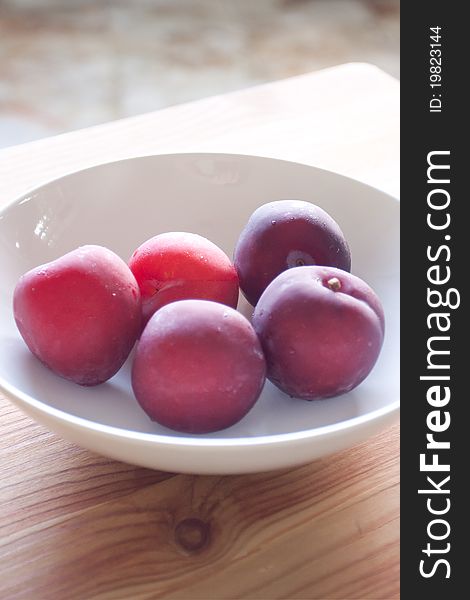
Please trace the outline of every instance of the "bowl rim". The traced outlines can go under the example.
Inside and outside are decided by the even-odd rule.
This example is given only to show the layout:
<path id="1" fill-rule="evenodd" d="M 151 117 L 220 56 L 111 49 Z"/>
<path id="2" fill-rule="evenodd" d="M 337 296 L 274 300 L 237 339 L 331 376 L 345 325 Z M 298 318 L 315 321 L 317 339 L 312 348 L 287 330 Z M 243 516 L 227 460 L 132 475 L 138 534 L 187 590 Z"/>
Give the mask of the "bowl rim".
<path id="1" fill-rule="evenodd" d="M 305 430 L 284 433 L 226 438 L 209 438 L 175 434 L 176 435 L 168 435 L 157 433 L 148 433 L 125 429 L 92 421 L 66 412 L 51 406 L 23 392 L 0 377 L 0 390 L 15 402 L 14 398 L 39 412 L 51 417 L 55 420 L 67 423 L 81 429 L 85 429 L 104 434 L 111 437 L 125 439 L 158 445 L 176 446 L 220 447 L 257 446 L 261 445 L 265 446 L 288 442 L 292 442 L 321 437 L 326 437 L 344 430 L 354 429 L 359 426 L 399 412 L 401 401 L 397 400 L 383 407 L 355 417 L 334 423 Z"/>
<path id="2" fill-rule="evenodd" d="M 18 400 L 27 406 L 60 422 L 65 422 L 77 428 L 89 430 L 111 437 L 158 445 L 190 447 L 229 447 L 266 446 L 275 445 L 279 443 L 292 442 L 327 436 L 363 425 L 399 413 L 401 401 L 398 399 L 382 407 L 358 416 L 330 424 L 303 430 L 284 433 L 226 438 L 209 438 L 185 435 L 167 435 L 159 433 L 146 433 L 108 425 L 80 417 L 54 407 L 22 391 L 0 376 L 0 389 L 14 404 Z M 400 205 L 399 198 L 361 181 L 339 173 L 304 163 L 266 156 L 235 153 L 197 152 L 173 152 L 175 153 L 147 154 L 106 161 L 76 170 L 71 170 L 27 190 L 4 205 L 0 211 L 0 218 L 9 210 L 27 200 L 40 191 L 68 177 L 99 169 L 103 167 L 145 159 L 182 157 L 246 159 L 273 161 L 306 167 L 329 176 L 333 176 L 363 187 L 388 198 Z"/>

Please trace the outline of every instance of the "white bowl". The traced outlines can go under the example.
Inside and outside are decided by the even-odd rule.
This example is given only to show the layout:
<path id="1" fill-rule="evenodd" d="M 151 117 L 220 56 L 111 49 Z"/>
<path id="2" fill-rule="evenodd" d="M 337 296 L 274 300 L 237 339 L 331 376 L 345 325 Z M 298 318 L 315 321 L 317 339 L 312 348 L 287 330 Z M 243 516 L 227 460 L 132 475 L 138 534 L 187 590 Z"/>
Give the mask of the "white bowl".
<path id="1" fill-rule="evenodd" d="M 260 471 L 298 465 L 352 445 L 375 433 L 397 417 L 399 401 L 399 201 L 371 187 L 333 173 L 303 165 L 259 157 L 216 154 L 179 154 L 137 158 L 98 166 L 62 177 L 30 192 L 4 209 L 0 216 L 0 388 L 19 407 L 37 421 L 75 443 L 112 458 L 142 466 L 176 472 L 226 474 Z M 373 286 L 383 301 L 386 319 L 386 335 L 382 353 L 370 376 L 355 390 L 337 398 L 314 402 L 290 399 L 267 381 L 260 400 L 244 419 L 231 428 L 216 433 L 196 436 L 178 434 L 151 421 L 139 406 L 132 394 L 129 376 L 131 357 L 117 375 L 105 384 L 92 388 L 79 387 L 54 375 L 29 353 L 15 326 L 12 311 L 12 294 L 18 277 L 31 268 L 51 260 L 83 244 L 99 244 L 109 247 L 126 260 L 137 246 L 156 233 L 174 230 L 196 232 L 209 238 L 231 255 L 239 233 L 254 209 L 265 202 L 288 198 L 302 199 L 320 205 L 337 220 L 350 244 L 352 255 L 352 271 Z M 247 314 L 247 303 L 241 300 L 238 308 Z"/>

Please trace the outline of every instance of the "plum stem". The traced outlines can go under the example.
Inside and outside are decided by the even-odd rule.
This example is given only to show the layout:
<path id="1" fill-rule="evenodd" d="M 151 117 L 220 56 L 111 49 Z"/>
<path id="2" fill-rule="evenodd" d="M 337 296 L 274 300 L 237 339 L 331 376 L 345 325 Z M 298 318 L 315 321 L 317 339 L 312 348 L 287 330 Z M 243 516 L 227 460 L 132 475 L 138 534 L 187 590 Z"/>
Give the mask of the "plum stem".
<path id="1" fill-rule="evenodd" d="M 327 281 L 328 287 L 333 291 L 339 291 L 341 288 L 341 284 L 340 280 L 336 277 L 333 277 Z"/>

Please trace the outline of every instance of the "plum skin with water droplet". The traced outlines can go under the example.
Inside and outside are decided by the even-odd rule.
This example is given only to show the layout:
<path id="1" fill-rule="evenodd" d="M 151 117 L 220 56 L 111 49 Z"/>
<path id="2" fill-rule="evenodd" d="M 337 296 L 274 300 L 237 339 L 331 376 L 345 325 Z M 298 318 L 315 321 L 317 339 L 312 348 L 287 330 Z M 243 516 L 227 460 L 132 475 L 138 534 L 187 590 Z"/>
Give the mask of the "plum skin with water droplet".
<path id="1" fill-rule="evenodd" d="M 70 252 L 55 260 L 31 270 L 20 278 L 15 288 L 13 302 L 14 317 L 19 331 L 31 352 L 53 372 L 80 385 L 88 386 L 100 384 L 112 377 L 122 366 L 134 345 L 141 328 L 141 298 L 137 282 L 125 262 L 109 249 L 94 245 L 86 245 Z"/>
<path id="2" fill-rule="evenodd" d="M 248 320 L 234 309 L 215 302 L 204 300 L 183 300 L 170 303 L 157 310 L 147 324 L 137 345 L 132 371 L 132 386 L 138 402 L 151 419 L 173 430 L 189 433 L 205 433 L 226 428 L 238 422 L 253 407 L 261 392 L 265 381 L 266 365 L 260 342 Z"/>
<path id="3" fill-rule="evenodd" d="M 293 268 L 280 274 L 264 291 L 254 311 L 253 326 L 261 341 L 267 364 L 267 376 L 280 389 L 291 396 L 309 400 L 327 398 L 351 391 L 367 377 L 377 360 L 383 343 L 385 325 L 383 307 L 377 295 L 367 283 L 350 273 L 331 267 L 310 266 Z"/>
<path id="4" fill-rule="evenodd" d="M 298 200 L 279 200 L 262 205 L 254 211 L 240 235 L 234 253 L 234 262 L 238 275 L 241 289 L 249 303 L 255 306 L 264 290 L 275 277 L 287 269 L 302 265 L 319 265 L 332 266 L 348 271 L 351 267 L 351 257 L 349 248 L 344 235 L 336 221 L 325 211 L 312 203 Z"/>

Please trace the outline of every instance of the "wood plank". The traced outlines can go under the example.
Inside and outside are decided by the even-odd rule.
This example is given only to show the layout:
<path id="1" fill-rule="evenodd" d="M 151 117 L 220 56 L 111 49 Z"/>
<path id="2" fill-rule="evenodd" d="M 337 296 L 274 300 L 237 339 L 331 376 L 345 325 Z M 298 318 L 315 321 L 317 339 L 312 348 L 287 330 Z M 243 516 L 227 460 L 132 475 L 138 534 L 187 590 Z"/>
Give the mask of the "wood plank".
<path id="1" fill-rule="evenodd" d="M 16 531 L 1 537 L 0 596 L 26 598 L 29 590 L 34 590 L 36 598 L 172 598 L 176 599 L 275 598 L 395 598 L 397 593 L 398 483 L 397 432 L 395 426 L 367 443 L 296 469 L 255 475 L 226 477 L 176 476 L 99 505 L 77 510 L 70 507 L 59 516 L 44 516 L 43 521 L 32 524 L 26 520 L 16 526 Z M 38 491 L 37 502 L 41 504 L 41 495 Z"/>
<path id="2" fill-rule="evenodd" d="M 92 453 L 62 439 L 35 423 L 4 398 L 0 398 L 0 452 L 1 460 L 0 499 L 0 538 L 26 526 L 31 527 L 59 515 L 111 500 L 173 476 L 169 474 L 124 464 Z"/>

